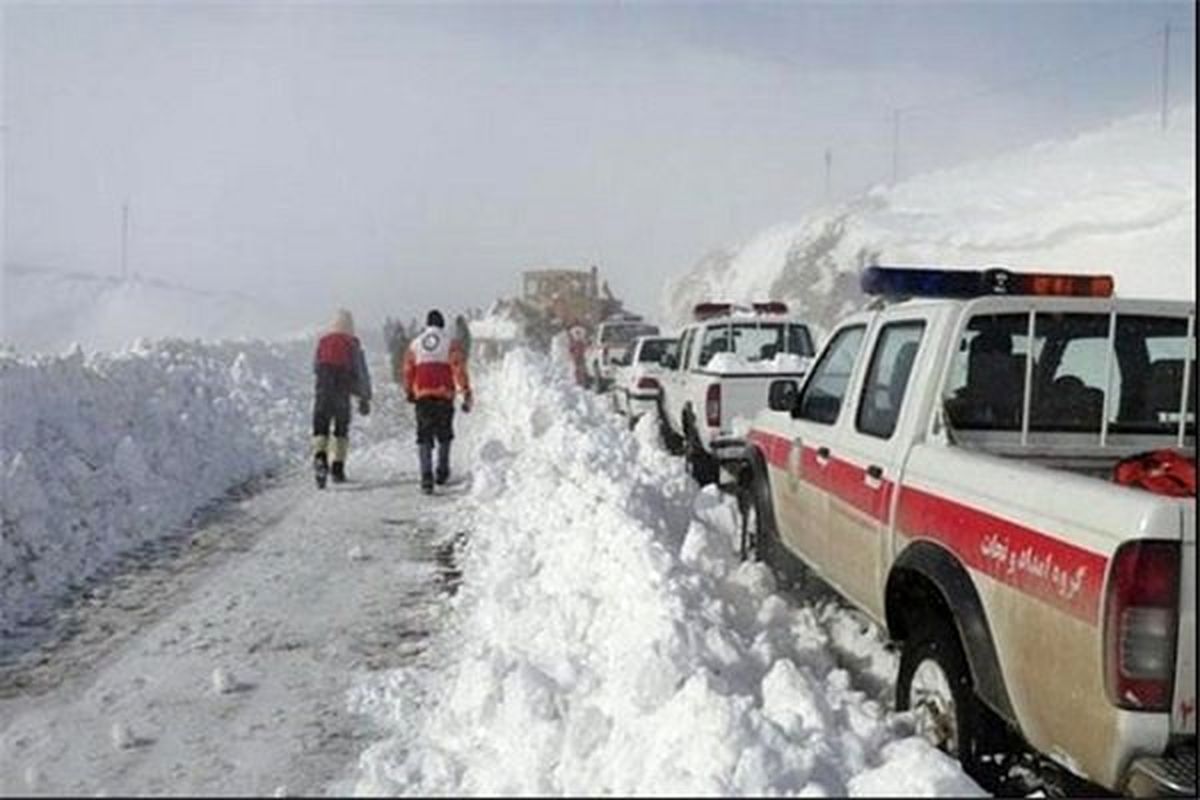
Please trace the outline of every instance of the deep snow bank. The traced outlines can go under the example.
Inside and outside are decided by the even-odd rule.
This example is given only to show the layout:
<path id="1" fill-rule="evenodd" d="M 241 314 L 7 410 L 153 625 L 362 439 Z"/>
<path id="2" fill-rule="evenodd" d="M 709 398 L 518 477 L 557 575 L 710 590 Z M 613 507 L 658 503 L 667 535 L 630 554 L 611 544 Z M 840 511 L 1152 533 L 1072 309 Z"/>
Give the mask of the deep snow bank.
<path id="1" fill-rule="evenodd" d="M 693 304 L 702 300 L 786 299 L 824 329 L 861 302 L 857 272 L 866 263 L 973 265 L 1004 263 L 1014 267 L 1115 274 L 1119 296 L 1171 299 L 1195 298 L 1195 106 L 1174 109 L 1170 130 L 1161 132 L 1157 114 L 1134 116 L 1070 140 L 1047 142 L 992 158 L 914 177 L 891 187 L 879 187 L 840 206 L 820 209 L 799 222 L 772 227 L 737 248 L 715 252 L 665 286 L 662 309 L 669 323 L 688 320 Z"/>
<path id="2" fill-rule="evenodd" d="M 275 466 L 304 448 L 309 397 L 311 343 L 300 340 L 288 343 L 238 342 L 207 344 L 170 340 L 151 344 L 140 343 L 126 353 L 86 356 L 78 350 L 61 357 L 22 357 L 0 353 L 0 633 L 8 631 L 72 585 L 88 577 L 123 552 L 163 536 L 188 519 L 194 511 L 236 485 Z"/>
<path id="3" fill-rule="evenodd" d="M 363 794 L 837 794 L 856 793 L 978 794 L 979 790 L 951 760 L 909 735 L 908 719 L 887 712 L 869 687 L 896 666 L 876 636 L 839 609 L 793 606 L 773 592 L 773 579 L 762 565 L 740 563 L 735 552 L 736 521 L 733 503 L 710 489 L 698 493 L 680 462 L 661 450 L 649 418 L 631 434 L 606 412 L 602 402 L 572 386 L 565 370 L 520 349 L 480 382 L 478 415 L 472 419 L 473 463 L 472 533 L 463 562 L 464 580 L 431 672 L 402 671 L 364 687 L 354 701 L 396 731 L 364 754 L 357 791 Z M 840 665 L 849 659 L 860 664 L 854 677 Z M 466 520 L 441 520 L 452 529 Z"/>

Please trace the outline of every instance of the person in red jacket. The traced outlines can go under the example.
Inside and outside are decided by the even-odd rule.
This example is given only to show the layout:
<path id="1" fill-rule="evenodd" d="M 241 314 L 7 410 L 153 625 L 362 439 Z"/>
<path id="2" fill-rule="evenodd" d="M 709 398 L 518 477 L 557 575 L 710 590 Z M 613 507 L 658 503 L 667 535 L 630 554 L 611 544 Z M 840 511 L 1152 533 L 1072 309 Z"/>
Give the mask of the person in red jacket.
<path id="1" fill-rule="evenodd" d="M 354 333 L 353 319 L 349 311 L 339 308 L 328 331 L 319 338 L 314 359 L 314 371 L 316 380 L 313 419 L 314 468 L 318 488 L 323 489 L 329 476 L 337 483 L 345 482 L 344 464 L 348 454 L 348 440 L 351 411 L 351 395 L 357 396 L 359 413 L 366 415 L 370 412 L 371 384 L 361 343 Z M 331 447 L 329 434 L 331 426 L 333 435 Z"/>
<path id="2" fill-rule="evenodd" d="M 403 365 L 403 381 L 408 401 L 415 404 L 419 462 L 422 491 L 428 494 L 432 493 L 435 482 L 440 485 L 448 481 L 450 469 L 449 457 L 453 431 L 454 399 L 457 392 L 463 394 L 462 409 L 465 414 L 470 411 L 473 399 L 462 343 L 446 334 L 442 313 L 436 309 L 429 312 L 425 329 L 414 337 L 405 354 Z M 437 468 L 433 468 L 433 452 L 435 440 L 437 444 Z"/>

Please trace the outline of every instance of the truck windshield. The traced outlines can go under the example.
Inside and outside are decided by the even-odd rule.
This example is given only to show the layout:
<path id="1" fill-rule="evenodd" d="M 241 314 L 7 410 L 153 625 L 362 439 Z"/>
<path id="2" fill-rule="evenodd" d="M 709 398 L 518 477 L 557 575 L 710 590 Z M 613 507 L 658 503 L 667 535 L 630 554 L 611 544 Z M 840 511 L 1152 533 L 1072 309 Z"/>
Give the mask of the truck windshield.
<path id="1" fill-rule="evenodd" d="M 705 366 L 714 354 L 722 352 L 732 353 L 748 362 L 773 360 L 778 353 L 786 353 L 809 358 L 813 353 L 812 343 L 807 327 L 801 324 L 763 323 L 733 323 L 709 327 L 705 331 L 699 363 Z"/>
<path id="2" fill-rule="evenodd" d="M 658 334 L 658 327 L 643 323 L 628 323 L 624 324 L 605 324 L 601 332 L 601 344 L 624 346 L 631 344 L 637 337 Z"/>
<path id="3" fill-rule="evenodd" d="M 947 383 L 946 407 L 952 426 L 963 429 L 1096 432 L 1162 434 L 1195 433 L 1195 355 L 1190 346 L 1188 317 L 1037 312 L 1032 315 L 1026 313 L 981 315 L 971 318 L 959 344 Z"/>
<path id="4" fill-rule="evenodd" d="M 664 354 L 671 351 L 676 342 L 670 339 L 650 339 L 643 342 L 640 349 L 638 359 L 639 362 L 659 362 Z"/>

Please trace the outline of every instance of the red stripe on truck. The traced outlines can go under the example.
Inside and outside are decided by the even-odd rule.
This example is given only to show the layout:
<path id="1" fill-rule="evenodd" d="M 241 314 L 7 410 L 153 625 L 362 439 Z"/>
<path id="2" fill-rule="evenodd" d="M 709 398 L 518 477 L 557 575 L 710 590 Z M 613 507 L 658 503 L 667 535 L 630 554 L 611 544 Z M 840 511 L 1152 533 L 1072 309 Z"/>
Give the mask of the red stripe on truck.
<path id="1" fill-rule="evenodd" d="M 927 538 L 946 544 L 971 568 L 1046 602 L 1092 625 L 1098 624 L 1100 603 L 1108 561 L 1103 555 L 1073 545 L 1061 539 L 963 504 L 908 486 L 901 486 L 896 523 L 898 531 L 911 538 Z"/>
<path id="2" fill-rule="evenodd" d="M 1108 561 L 1105 556 L 1068 543 L 1061 539 L 936 494 L 904 485 L 900 489 L 895 523 L 898 532 L 911 539 L 929 539 L 944 545 L 972 569 L 1045 602 L 1094 626 L 1099 622 L 1099 609 Z M 895 483 L 885 480 L 876 489 L 865 484 L 865 469 L 832 457 L 821 467 L 815 449 L 805 447 L 801 457 L 801 478 L 887 526 Z M 768 465 L 787 471 L 792 442 L 781 436 L 755 429 L 748 434 L 748 441 L 761 450 Z"/>

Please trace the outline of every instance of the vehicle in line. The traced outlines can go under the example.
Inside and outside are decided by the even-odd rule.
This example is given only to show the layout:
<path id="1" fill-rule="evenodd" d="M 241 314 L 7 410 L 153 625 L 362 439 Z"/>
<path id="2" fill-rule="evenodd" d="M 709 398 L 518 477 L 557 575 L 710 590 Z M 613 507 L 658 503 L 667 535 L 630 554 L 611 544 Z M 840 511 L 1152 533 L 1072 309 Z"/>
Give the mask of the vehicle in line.
<path id="1" fill-rule="evenodd" d="M 614 374 L 614 387 L 610 394 L 616 411 L 628 417 L 632 426 L 645 414 L 657 411 L 661 390 L 661 380 L 664 369 L 661 363 L 663 356 L 674 353 L 679 340 L 672 336 L 641 336 L 632 345 L 627 365 L 617 367 Z"/>
<path id="2" fill-rule="evenodd" d="M 771 387 L 771 411 L 758 415 L 748 435 L 744 476 L 752 550 L 784 577 L 801 564 L 876 620 L 901 647 L 896 705 L 913 711 L 919 731 L 978 776 L 987 774 L 990 755 L 1011 735 L 1096 785 L 1130 794 L 1196 794 L 1195 621 L 1195 438 L 1195 303 L 1115 299 L 1108 276 L 1031 275 L 995 268 L 978 271 L 871 267 L 863 272 L 863 289 L 878 300 L 834 328 L 801 389 L 782 382 Z"/>
<path id="3" fill-rule="evenodd" d="M 717 482 L 723 461 L 742 455 L 744 427 L 768 404 L 768 386 L 776 380 L 790 381 L 797 386 L 804 376 L 815 349 L 809 327 L 802 318 L 789 314 L 786 304 L 775 300 L 744 305 L 718 302 L 699 303 L 693 310 L 694 321 L 682 329 L 676 355 L 668 356 L 664 364 L 660 413 L 663 436 L 670 448 L 685 455 L 693 476 L 702 484 Z"/>
<path id="4" fill-rule="evenodd" d="M 638 337 L 659 334 L 659 328 L 639 316 L 627 314 L 608 318 L 598 324 L 592 341 L 585 354 L 588 381 L 592 388 L 599 392 L 605 392 L 612 386 L 614 369 L 629 363 L 629 349 Z"/>

